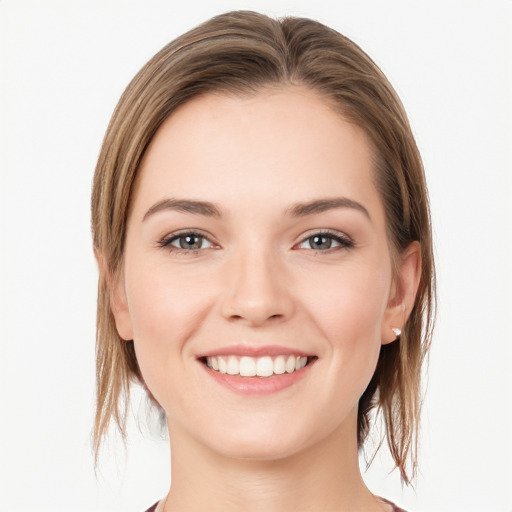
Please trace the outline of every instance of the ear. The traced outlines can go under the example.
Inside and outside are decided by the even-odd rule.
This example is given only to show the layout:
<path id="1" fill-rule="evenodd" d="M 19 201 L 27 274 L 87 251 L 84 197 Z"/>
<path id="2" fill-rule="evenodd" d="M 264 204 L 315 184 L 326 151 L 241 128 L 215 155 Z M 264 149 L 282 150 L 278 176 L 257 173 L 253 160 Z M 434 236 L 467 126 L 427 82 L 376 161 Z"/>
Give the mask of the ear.
<path id="1" fill-rule="evenodd" d="M 399 267 L 392 286 L 388 303 L 382 325 L 382 331 L 381 336 L 382 344 L 387 344 L 396 340 L 397 336 L 393 331 L 394 327 L 402 330 L 413 308 L 421 276 L 421 250 L 419 242 L 414 241 L 400 254 Z"/>
<path id="2" fill-rule="evenodd" d="M 114 276 L 108 267 L 106 259 L 101 251 L 95 249 L 94 252 L 98 266 L 100 277 L 100 282 L 103 281 L 109 294 L 110 307 L 115 321 L 117 331 L 120 337 L 127 341 L 133 339 L 133 332 L 131 318 L 129 311 L 122 272 L 118 275 Z"/>

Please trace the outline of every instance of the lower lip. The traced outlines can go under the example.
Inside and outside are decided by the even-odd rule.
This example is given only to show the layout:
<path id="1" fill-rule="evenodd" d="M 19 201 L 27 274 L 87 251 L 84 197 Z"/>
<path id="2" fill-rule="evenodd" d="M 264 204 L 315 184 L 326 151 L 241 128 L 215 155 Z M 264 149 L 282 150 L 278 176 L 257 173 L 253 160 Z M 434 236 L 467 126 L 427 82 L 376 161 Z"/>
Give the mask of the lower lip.
<path id="1" fill-rule="evenodd" d="M 202 363 L 200 363 L 211 377 L 220 384 L 239 394 L 246 395 L 263 395 L 276 393 L 297 383 L 308 374 L 311 367 L 315 361 L 311 361 L 310 363 L 300 370 L 289 373 L 267 377 L 243 377 L 239 375 L 234 375 L 224 374 L 209 368 Z"/>

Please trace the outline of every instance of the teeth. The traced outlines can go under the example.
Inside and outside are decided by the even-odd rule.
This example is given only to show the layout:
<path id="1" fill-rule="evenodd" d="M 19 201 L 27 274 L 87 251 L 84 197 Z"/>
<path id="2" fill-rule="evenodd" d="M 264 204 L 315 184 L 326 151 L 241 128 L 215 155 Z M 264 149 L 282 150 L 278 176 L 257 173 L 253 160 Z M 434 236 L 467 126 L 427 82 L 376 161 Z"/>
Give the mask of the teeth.
<path id="1" fill-rule="evenodd" d="M 286 370 L 286 364 L 285 357 L 283 356 L 278 356 L 274 361 L 274 373 L 280 375 L 280 374 L 284 374 Z"/>
<path id="2" fill-rule="evenodd" d="M 274 358 L 267 356 L 256 358 L 246 356 L 240 357 L 231 355 L 233 356 L 228 356 L 206 357 L 206 363 L 208 367 L 223 374 L 238 375 L 245 377 L 269 377 L 273 375 L 279 375 L 300 370 L 306 366 L 308 358 L 304 356 L 288 356 L 280 355 Z"/>
<path id="3" fill-rule="evenodd" d="M 219 357 L 218 360 L 219 371 L 224 374 L 227 373 L 227 363 L 225 359 L 221 357 Z M 213 367 L 213 360 L 212 362 L 212 369 Z M 214 359 L 213 357 L 212 359 Z"/>
<path id="4" fill-rule="evenodd" d="M 239 374 L 239 369 L 240 365 L 239 364 L 239 360 L 234 356 L 229 356 L 227 364 L 227 374 L 231 375 L 235 375 Z"/>
<path id="5" fill-rule="evenodd" d="M 270 377 L 273 373 L 273 362 L 271 357 L 265 356 L 267 357 L 262 357 L 257 359 L 256 368 L 256 372 L 257 376 L 262 377 Z"/>
<path id="6" fill-rule="evenodd" d="M 296 368 L 296 358 L 293 356 L 289 356 L 286 362 L 285 368 L 287 373 L 292 373 Z"/>
<path id="7" fill-rule="evenodd" d="M 257 371 L 256 360 L 251 357 L 242 357 L 240 360 L 240 375 L 246 377 L 251 377 L 257 375 Z"/>

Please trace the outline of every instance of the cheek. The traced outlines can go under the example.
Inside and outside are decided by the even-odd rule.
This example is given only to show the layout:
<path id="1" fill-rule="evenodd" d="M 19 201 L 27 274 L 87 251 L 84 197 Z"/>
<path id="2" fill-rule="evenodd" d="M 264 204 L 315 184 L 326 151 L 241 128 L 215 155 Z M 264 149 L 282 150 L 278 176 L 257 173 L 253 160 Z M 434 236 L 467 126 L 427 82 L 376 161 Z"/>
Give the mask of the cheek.
<path id="1" fill-rule="evenodd" d="M 344 404 L 355 404 L 366 388 L 375 370 L 380 351 L 382 322 L 387 305 L 391 275 L 385 267 L 377 267 L 370 271 L 366 265 L 364 268 L 355 266 L 335 279 L 325 280 L 322 294 L 318 290 L 311 296 L 308 308 L 323 338 L 328 341 L 326 358 L 329 362 L 326 371 L 331 381 L 337 383 L 333 388 L 332 403 L 338 403 L 341 411 Z"/>
<path id="2" fill-rule="evenodd" d="M 146 384 L 158 400 L 160 390 L 169 383 L 169 379 L 178 378 L 183 367 L 182 363 L 187 355 L 186 343 L 194 334 L 202 322 L 210 301 L 205 290 L 198 290 L 200 284 L 176 273 L 170 273 L 153 265 L 146 268 L 134 265 L 132 269 L 127 269 L 126 289 L 134 339 L 134 345 L 139 365 Z"/>
<path id="3" fill-rule="evenodd" d="M 383 267 L 359 266 L 355 265 L 336 275 L 326 276 L 321 286 L 319 282 L 308 300 L 309 308 L 317 320 L 317 324 L 322 327 L 328 336 L 334 343 L 338 340 L 355 345 L 367 339 L 380 344 L 380 330 L 388 300 L 390 281 L 390 273 Z"/>

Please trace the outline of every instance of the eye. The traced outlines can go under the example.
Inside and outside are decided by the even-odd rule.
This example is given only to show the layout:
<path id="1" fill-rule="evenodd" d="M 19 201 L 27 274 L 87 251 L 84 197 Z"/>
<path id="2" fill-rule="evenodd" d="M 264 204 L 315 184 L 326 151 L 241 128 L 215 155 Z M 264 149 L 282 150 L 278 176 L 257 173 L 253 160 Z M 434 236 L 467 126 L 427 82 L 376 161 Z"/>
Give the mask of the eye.
<path id="1" fill-rule="evenodd" d="M 200 233 L 191 231 L 169 235 L 158 243 L 162 247 L 168 248 L 170 250 L 175 250 L 188 252 L 189 251 L 197 251 L 212 248 L 213 244 L 207 237 Z"/>
<path id="2" fill-rule="evenodd" d="M 300 249 L 308 249 L 316 251 L 326 251 L 331 249 L 346 248 L 350 248 L 354 246 L 354 243 L 347 236 L 338 233 L 324 232 L 320 232 L 312 235 L 303 240 L 298 246 Z"/>

